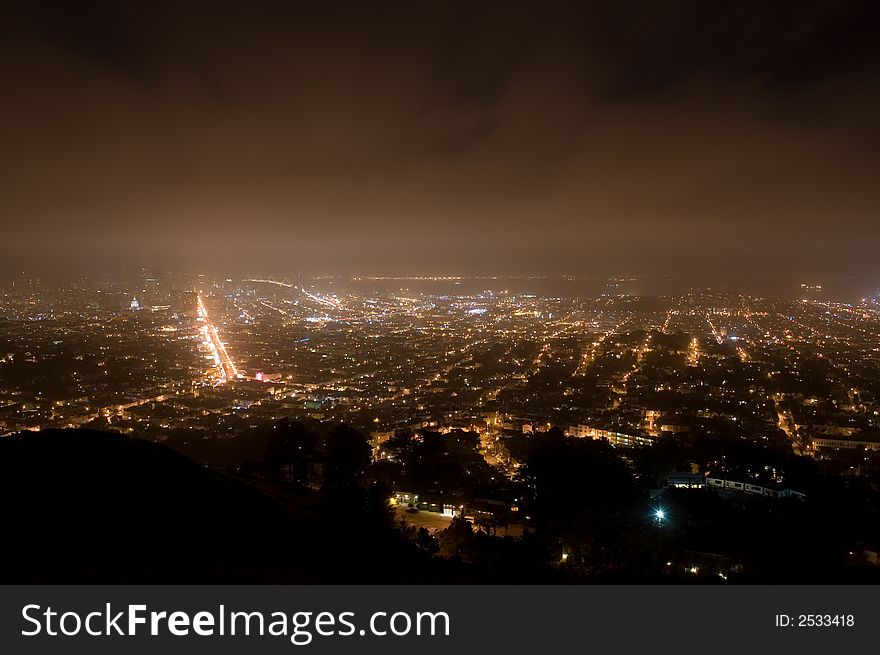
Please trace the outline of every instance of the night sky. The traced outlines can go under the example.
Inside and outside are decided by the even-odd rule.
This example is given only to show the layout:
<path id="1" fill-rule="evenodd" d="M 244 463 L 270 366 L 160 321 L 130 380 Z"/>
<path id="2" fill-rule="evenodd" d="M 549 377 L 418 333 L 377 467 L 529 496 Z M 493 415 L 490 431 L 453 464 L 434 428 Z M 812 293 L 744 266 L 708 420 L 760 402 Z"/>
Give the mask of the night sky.
<path id="1" fill-rule="evenodd" d="M 0 206 L 3 260 L 20 265 L 147 262 L 184 269 L 314 271 L 332 273 L 717 273 L 880 274 L 880 167 L 880 2 L 813 1 L 501 2 L 164 2 L 4 0 L 0 13 L 0 77 L 3 87 L 0 130 Z"/>

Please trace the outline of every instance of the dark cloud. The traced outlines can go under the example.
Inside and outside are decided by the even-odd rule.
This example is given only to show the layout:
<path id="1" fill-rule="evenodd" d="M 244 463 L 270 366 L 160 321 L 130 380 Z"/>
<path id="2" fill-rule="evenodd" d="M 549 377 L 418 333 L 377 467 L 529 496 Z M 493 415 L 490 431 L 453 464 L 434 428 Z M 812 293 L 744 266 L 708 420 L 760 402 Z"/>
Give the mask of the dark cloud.
<path id="1" fill-rule="evenodd" d="M 880 18 L 880 7 L 875 3 L 859 1 L 781 0 L 770 2 L 751 0 L 729 3 L 709 3 L 692 0 L 665 2 L 643 2 L 625 0 L 617 3 L 602 3 L 593 20 L 587 22 L 591 40 L 608 56 L 611 88 L 623 93 L 642 94 L 668 89 L 696 77 L 711 79 L 729 85 L 752 85 L 754 91 L 774 96 L 785 95 L 799 89 L 805 90 L 833 78 L 877 78 L 878 49 L 876 31 Z"/>
<path id="2" fill-rule="evenodd" d="M 872 270 L 869 246 L 877 242 L 878 89 L 880 11 L 876 2 L 713 2 L 679 1 L 591 3 L 359 2 L 107 2 L 78 3 L 7 2 L 1 26 L 4 91 L 0 201 L 7 250 L 38 257 L 159 258 L 197 267 L 215 263 L 346 271 L 697 271 L 745 266 L 755 270 Z"/>

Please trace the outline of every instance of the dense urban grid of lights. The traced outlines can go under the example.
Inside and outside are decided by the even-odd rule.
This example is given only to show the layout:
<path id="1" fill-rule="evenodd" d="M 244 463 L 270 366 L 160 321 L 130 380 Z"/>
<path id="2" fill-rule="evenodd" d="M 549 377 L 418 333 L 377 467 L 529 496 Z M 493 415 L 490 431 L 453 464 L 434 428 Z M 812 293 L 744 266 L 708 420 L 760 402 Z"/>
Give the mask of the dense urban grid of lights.
<path id="1" fill-rule="evenodd" d="M 63 391 L 34 390 L 24 382 L 3 387 L 2 430 L 98 424 L 138 430 L 193 429 L 229 415 L 251 422 L 294 413 L 344 421 L 380 432 L 407 425 L 477 425 L 487 459 L 495 464 L 511 460 L 496 437 L 511 426 L 537 431 L 556 425 L 571 434 L 647 444 L 666 435 L 707 428 L 733 431 L 750 440 L 767 440 L 773 430 L 782 430 L 798 453 L 814 454 L 829 443 L 870 442 L 876 425 L 880 310 L 872 298 L 858 304 L 787 300 L 707 293 L 655 299 L 617 294 L 583 298 L 514 294 L 492 279 L 493 289 L 465 293 L 456 289 L 462 278 L 432 280 L 433 292 L 396 286 L 424 282 L 416 279 L 381 280 L 377 289 L 364 289 L 367 281 L 354 279 L 330 293 L 331 280 L 297 283 L 266 278 L 232 279 L 201 276 L 78 284 L 75 291 L 21 280 L 4 292 L 0 309 L 9 319 L 4 328 L 22 349 L 0 355 L 0 367 L 25 361 L 36 370 L 63 352 L 82 365 L 69 371 Z"/>

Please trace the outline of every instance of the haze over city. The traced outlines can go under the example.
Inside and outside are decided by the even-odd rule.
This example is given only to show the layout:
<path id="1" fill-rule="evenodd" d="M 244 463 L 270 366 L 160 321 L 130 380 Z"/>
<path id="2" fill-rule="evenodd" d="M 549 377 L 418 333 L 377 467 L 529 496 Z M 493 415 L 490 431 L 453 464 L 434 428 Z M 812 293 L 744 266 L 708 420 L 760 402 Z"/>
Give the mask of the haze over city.
<path id="1" fill-rule="evenodd" d="M 259 270 L 332 274 L 415 274 L 780 275 L 875 275 L 878 229 L 877 8 L 872 2 L 742 2 L 727 4 L 676 1 L 623 3 L 175 2 L 3 3 L 0 69 L 4 80 L 0 212 L 4 217 L 4 268 L 110 268 L 121 263 L 239 274 Z"/>

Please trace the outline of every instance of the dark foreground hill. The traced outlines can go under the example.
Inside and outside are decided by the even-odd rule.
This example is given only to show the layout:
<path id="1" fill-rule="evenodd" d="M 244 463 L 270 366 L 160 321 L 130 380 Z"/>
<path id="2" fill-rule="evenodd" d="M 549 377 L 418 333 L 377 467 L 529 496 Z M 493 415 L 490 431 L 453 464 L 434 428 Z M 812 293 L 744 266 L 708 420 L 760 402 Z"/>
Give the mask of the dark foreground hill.
<path id="1" fill-rule="evenodd" d="M 85 430 L 52 430 L 0 438 L 0 583 L 71 582 L 182 583 L 217 582 L 279 583 L 338 582 L 430 582 L 441 577 L 436 561 L 431 562 L 389 530 L 372 530 L 348 515 L 344 507 L 328 512 L 320 498 L 271 496 L 248 482 L 204 469 L 174 451 L 157 444 L 110 433 Z"/>

